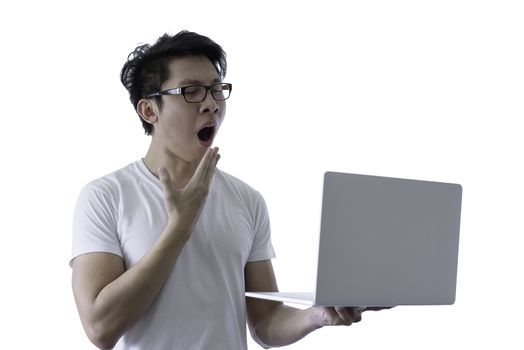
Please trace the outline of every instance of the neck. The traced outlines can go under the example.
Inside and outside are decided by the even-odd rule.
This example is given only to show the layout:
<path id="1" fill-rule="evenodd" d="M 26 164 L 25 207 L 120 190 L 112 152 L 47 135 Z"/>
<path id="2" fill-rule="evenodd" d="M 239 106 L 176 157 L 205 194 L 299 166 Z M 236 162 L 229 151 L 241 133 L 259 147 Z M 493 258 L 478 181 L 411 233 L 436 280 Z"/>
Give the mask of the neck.
<path id="1" fill-rule="evenodd" d="M 161 149 L 156 149 L 152 144 L 144 158 L 144 162 L 146 166 L 153 175 L 158 178 L 158 167 L 165 167 L 169 172 L 172 180 L 176 185 L 176 187 L 181 188 L 185 187 L 194 174 L 199 163 L 191 163 L 184 160 L 165 148 Z"/>

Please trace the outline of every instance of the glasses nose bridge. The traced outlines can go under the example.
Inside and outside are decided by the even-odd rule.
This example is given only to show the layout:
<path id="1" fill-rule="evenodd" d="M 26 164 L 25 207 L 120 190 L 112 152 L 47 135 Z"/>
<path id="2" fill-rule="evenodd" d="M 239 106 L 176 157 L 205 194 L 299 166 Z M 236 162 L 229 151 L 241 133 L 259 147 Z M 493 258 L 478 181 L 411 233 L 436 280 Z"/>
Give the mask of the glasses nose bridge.
<path id="1" fill-rule="evenodd" d="M 208 94 L 209 95 L 211 95 L 211 99 L 214 101 L 216 101 L 216 100 L 213 95 L 211 90 L 212 86 L 205 86 L 203 85 L 200 87 L 204 89 L 204 94 L 203 94 L 201 102 L 203 102 L 208 98 Z M 208 93 L 209 91 L 209 94 Z"/>
<path id="2" fill-rule="evenodd" d="M 210 96 L 213 101 L 216 102 L 216 100 L 211 90 L 212 86 L 203 86 L 203 87 L 205 90 L 204 97 L 203 95 L 203 100 L 205 100 Z"/>
<path id="3" fill-rule="evenodd" d="M 205 90 L 205 92 L 201 102 L 203 110 L 207 110 L 213 112 L 217 112 L 219 108 L 217 101 L 213 95 L 211 90 L 212 86 L 202 86 Z M 212 101 L 208 101 L 209 98 Z"/>

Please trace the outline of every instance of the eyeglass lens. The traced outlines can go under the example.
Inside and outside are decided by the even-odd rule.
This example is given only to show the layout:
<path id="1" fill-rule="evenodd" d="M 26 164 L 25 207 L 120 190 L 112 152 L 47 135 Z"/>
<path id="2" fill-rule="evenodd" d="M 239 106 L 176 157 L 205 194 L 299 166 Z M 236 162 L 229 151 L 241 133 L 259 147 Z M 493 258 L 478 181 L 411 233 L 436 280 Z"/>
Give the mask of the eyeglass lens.
<path id="1" fill-rule="evenodd" d="M 184 89 L 184 96 L 187 102 L 200 102 L 204 100 L 207 93 L 207 89 L 203 86 L 189 86 Z M 209 88 L 213 98 L 218 101 L 222 101 L 228 98 L 230 93 L 229 85 L 225 84 L 217 84 Z"/>

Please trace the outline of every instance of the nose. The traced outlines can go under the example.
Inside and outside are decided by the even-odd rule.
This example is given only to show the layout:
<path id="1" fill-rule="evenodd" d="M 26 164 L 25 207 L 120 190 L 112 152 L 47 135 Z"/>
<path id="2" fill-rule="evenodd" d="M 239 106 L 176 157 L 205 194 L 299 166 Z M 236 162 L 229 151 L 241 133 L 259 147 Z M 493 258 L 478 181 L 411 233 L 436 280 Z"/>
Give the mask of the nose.
<path id="1" fill-rule="evenodd" d="M 220 107 L 219 105 L 212 96 L 211 92 L 207 91 L 205 99 L 201 103 L 200 108 L 200 112 L 204 114 L 209 114 L 207 113 L 216 114 L 220 111 Z"/>

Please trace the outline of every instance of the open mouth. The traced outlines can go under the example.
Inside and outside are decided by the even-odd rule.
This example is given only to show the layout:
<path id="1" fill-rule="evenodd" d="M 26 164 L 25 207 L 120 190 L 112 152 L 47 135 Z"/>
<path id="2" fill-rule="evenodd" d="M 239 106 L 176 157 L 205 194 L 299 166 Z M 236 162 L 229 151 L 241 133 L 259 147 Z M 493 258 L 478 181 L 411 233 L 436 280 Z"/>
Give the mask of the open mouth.
<path id="1" fill-rule="evenodd" d="M 206 143 L 212 140 L 213 137 L 215 133 L 215 126 L 207 126 L 205 127 L 204 127 L 198 131 L 197 135 L 199 139 L 200 140 Z"/>

